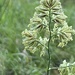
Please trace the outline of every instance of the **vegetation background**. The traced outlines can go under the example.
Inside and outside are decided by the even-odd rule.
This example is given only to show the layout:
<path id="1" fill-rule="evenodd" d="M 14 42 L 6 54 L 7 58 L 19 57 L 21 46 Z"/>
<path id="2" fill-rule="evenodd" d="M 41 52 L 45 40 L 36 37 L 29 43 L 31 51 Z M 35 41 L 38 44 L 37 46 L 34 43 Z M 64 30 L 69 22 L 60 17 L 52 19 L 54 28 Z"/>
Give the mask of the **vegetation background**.
<path id="1" fill-rule="evenodd" d="M 0 75 L 46 75 L 46 72 L 48 60 L 48 55 L 41 57 L 40 58 L 39 53 L 32 54 L 29 52 L 24 50 L 24 47 L 22 43 L 22 37 L 21 33 L 27 26 L 29 22 L 29 20 L 33 15 L 36 6 L 39 5 L 39 0 L 0 0 Z M 59 48 L 54 45 L 52 45 L 52 65 L 55 66 L 59 66 L 62 62 L 63 60 L 67 60 L 69 62 L 73 62 L 75 61 L 74 57 L 75 59 L 75 37 L 74 35 L 74 40 L 67 45 L 67 47 L 61 48 Z M 65 13 L 68 17 L 67 20 L 68 24 L 73 26 L 74 30 L 75 28 L 75 0 L 61 0 L 61 1 L 63 8 L 63 9 Z M 58 74 L 57 71 L 53 71 L 53 73 Z"/>

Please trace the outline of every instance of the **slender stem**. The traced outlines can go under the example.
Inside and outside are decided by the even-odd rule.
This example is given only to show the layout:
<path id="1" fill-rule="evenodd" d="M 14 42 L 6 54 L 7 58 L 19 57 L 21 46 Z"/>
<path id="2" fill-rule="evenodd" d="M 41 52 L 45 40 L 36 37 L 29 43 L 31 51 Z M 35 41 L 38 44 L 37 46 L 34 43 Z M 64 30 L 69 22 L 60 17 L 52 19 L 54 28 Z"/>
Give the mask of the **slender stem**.
<path id="1" fill-rule="evenodd" d="M 48 52 L 49 60 L 48 64 L 47 75 L 51 75 L 51 71 L 49 69 L 51 66 L 50 67 L 51 63 L 51 52 L 50 47 L 51 35 L 51 10 L 49 10 L 49 35 L 48 48 Z"/>

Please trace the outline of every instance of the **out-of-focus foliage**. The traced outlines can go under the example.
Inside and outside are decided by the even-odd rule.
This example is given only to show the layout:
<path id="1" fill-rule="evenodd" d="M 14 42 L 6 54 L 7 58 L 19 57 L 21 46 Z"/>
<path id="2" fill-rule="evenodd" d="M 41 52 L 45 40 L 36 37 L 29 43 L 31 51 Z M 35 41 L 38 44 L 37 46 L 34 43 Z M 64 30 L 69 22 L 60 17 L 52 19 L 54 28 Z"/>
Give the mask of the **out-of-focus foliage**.
<path id="1" fill-rule="evenodd" d="M 21 33 L 27 26 L 29 22 L 29 19 L 33 16 L 34 8 L 39 4 L 38 0 L 0 0 L 0 75 L 46 75 L 45 72 L 46 74 L 48 56 L 47 55 L 44 57 L 40 58 L 39 53 L 39 52 L 34 54 L 34 55 L 29 52 L 27 52 L 23 50 L 24 48 L 22 44 L 22 40 Z M 59 64 L 63 61 L 61 60 L 67 59 L 65 60 L 69 61 L 73 62 L 74 61 L 75 53 L 75 38 L 74 36 L 74 41 L 67 45 L 67 47 L 60 49 L 61 48 L 56 48 L 53 44 L 51 48 L 52 48 L 52 65 L 55 66 L 59 66 Z M 67 21 L 69 25 L 72 25 L 75 30 L 75 12 L 74 14 L 75 8 L 75 3 L 74 5 L 75 1 L 73 0 L 61 0 L 62 4 L 63 8 L 64 6 L 64 11 L 68 17 Z M 57 72 L 55 71 L 54 71 L 55 73 Z"/>

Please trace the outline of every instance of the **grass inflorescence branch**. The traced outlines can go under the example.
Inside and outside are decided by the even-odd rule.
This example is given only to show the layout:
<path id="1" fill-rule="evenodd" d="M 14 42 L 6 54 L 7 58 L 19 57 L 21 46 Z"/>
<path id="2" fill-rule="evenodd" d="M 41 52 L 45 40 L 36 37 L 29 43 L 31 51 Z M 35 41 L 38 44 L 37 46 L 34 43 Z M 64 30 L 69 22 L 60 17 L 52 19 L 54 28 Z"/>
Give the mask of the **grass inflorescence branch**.
<path id="1" fill-rule="evenodd" d="M 47 75 L 51 75 L 51 71 L 48 69 L 52 68 L 51 63 L 51 56 L 52 50 L 50 49 L 51 43 L 56 43 L 58 47 L 63 47 L 67 45 L 69 41 L 70 41 L 74 40 L 72 39 L 72 35 L 75 34 L 75 30 L 71 28 L 73 27 L 72 26 L 68 26 L 67 22 L 66 21 L 67 16 L 64 14 L 60 1 L 61 0 L 40 0 L 40 5 L 35 8 L 36 12 L 34 14 L 33 18 L 30 19 L 30 23 L 28 25 L 28 29 L 25 29 L 22 33 L 22 35 L 24 39 L 23 38 L 23 43 L 25 47 L 25 50 L 29 50 L 30 52 L 34 53 L 38 51 L 40 51 L 40 56 L 44 56 L 48 50 L 48 55 L 49 61 L 48 59 L 49 63 L 48 61 Z"/>
<path id="2" fill-rule="evenodd" d="M 49 69 L 51 66 L 51 52 L 50 48 L 51 36 L 51 9 L 49 9 L 49 35 L 48 48 L 48 52 L 49 60 L 48 64 L 47 75 L 51 75 L 51 73 Z"/>

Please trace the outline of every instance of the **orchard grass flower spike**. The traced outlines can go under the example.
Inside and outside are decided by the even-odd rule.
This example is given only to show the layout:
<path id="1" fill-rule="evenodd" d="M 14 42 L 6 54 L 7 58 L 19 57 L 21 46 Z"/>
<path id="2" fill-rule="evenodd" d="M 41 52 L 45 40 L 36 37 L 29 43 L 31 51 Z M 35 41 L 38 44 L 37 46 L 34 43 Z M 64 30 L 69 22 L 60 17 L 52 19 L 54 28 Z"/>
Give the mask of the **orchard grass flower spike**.
<path id="1" fill-rule="evenodd" d="M 66 62 L 66 61 L 65 59 L 61 65 L 60 63 L 59 69 L 58 69 L 60 73 L 60 75 L 75 75 L 75 62 L 71 63 Z"/>
<path id="2" fill-rule="evenodd" d="M 69 41 L 72 41 L 73 40 L 72 35 L 74 35 L 75 34 L 75 30 L 71 28 L 73 27 L 72 26 L 68 26 L 68 23 L 66 21 L 67 16 L 64 14 L 60 1 L 61 0 L 40 0 L 40 5 L 35 8 L 35 12 L 33 17 L 30 19 L 30 23 L 28 25 L 28 29 L 25 29 L 22 33 L 23 39 L 23 43 L 25 47 L 25 50 L 29 50 L 30 52 L 34 53 L 38 51 L 40 52 L 40 56 L 44 56 L 46 53 L 47 50 L 48 52 L 49 61 L 47 71 L 47 75 L 51 75 L 51 68 L 52 70 L 51 61 L 51 52 L 50 47 L 52 43 L 56 43 L 58 47 L 63 47 L 67 45 Z M 60 75 L 62 75 L 61 73 Z"/>
<path id="3" fill-rule="evenodd" d="M 75 34 L 75 30 L 72 29 L 72 26 L 68 26 L 67 22 L 66 21 L 67 16 L 65 15 L 62 9 L 62 8 L 61 4 L 59 0 L 40 0 L 40 5 L 35 8 L 35 12 L 33 18 L 30 19 L 30 23 L 28 25 L 28 29 L 25 29 L 22 33 L 23 39 L 23 43 L 25 47 L 25 50 L 28 50 L 33 53 L 37 51 L 40 51 L 40 56 L 45 55 L 45 52 L 48 48 L 48 43 L 49 39 L 52 39 L 51 40 L 51 42 L 55 43 L 57 40 L 57 44 L 59 47 L 63 47 L 67 45 L 69 41 L 70 41 L 74 40 L 72 39 L 72 35 Z M 52 29 L 51 27 L 49 31 L 49 26 L 50 22 L 52 26 Z M 51 38 L 50 38 L 49 37 L 49 32 L 51 32 Z M 51 22 L 50 21 L 51 19 Z"/>

